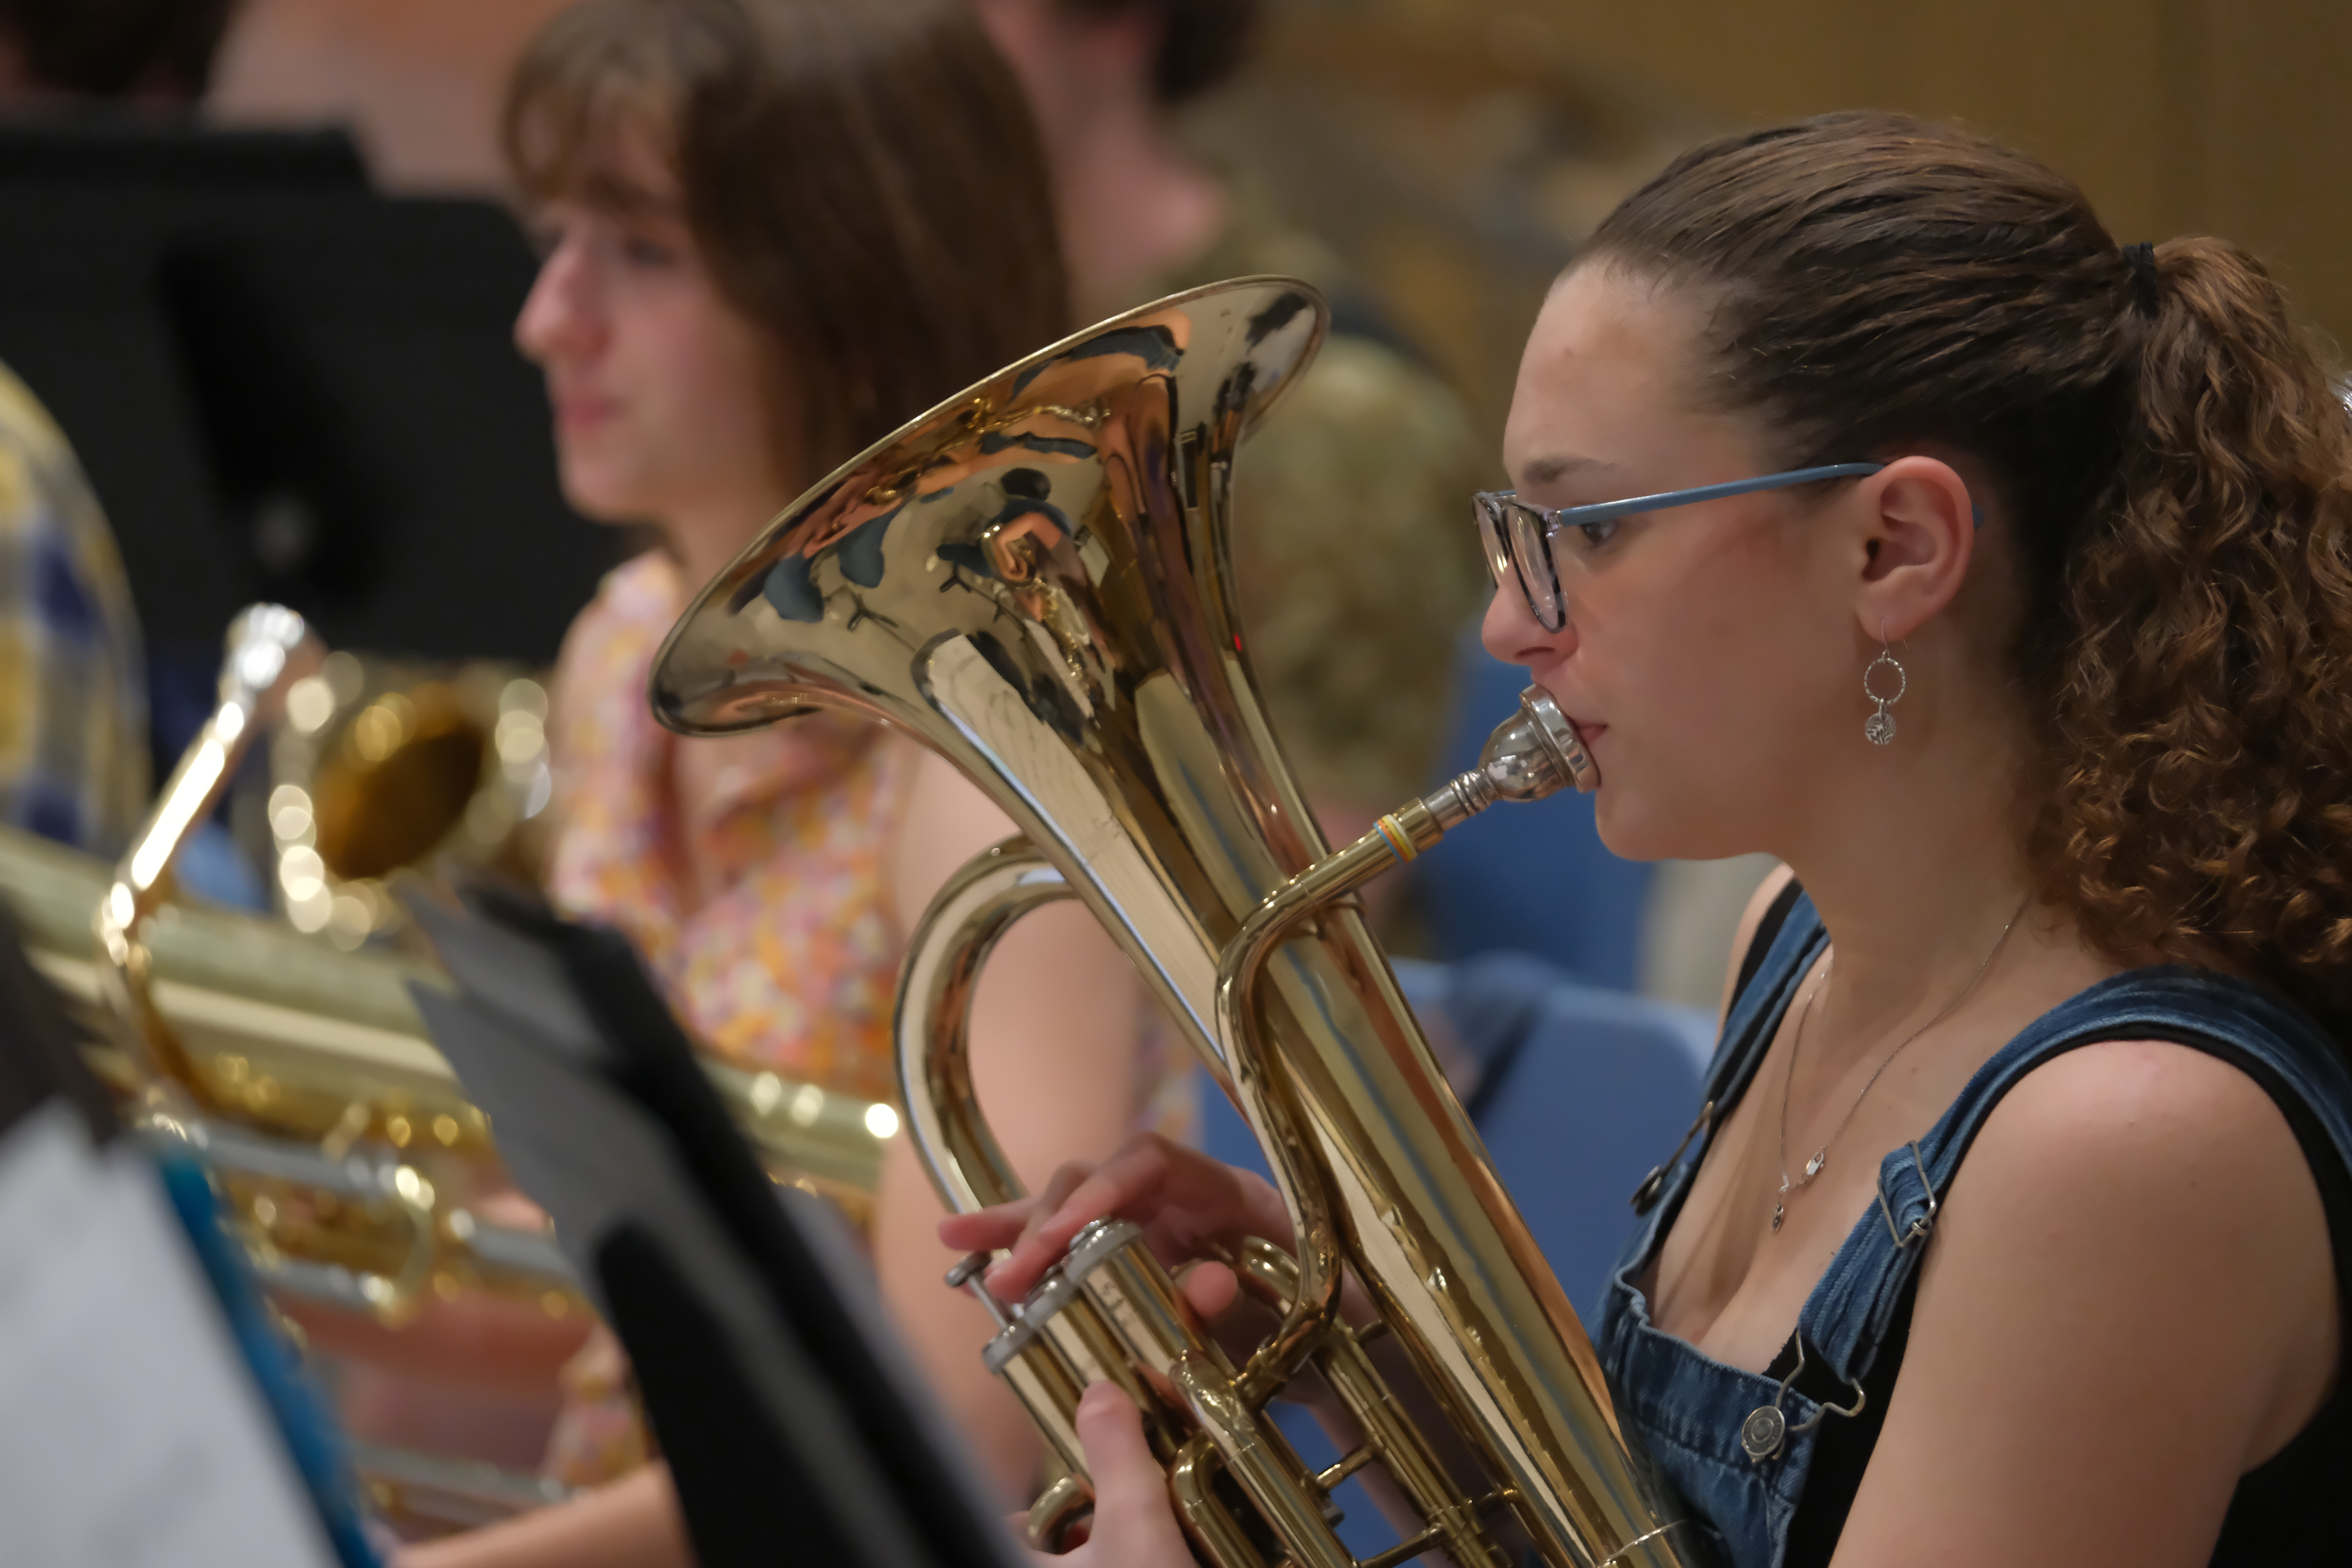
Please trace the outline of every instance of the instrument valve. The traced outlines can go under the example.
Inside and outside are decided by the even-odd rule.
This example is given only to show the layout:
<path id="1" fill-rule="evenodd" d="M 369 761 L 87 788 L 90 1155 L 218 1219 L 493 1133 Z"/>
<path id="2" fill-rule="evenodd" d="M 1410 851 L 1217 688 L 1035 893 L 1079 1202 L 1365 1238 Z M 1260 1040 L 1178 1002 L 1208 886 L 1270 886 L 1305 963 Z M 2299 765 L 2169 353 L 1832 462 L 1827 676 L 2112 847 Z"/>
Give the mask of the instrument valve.
<path id="1" fill-rule="evenodd" d="M 994 1259 L 988 1251 L 976 1251 L 968 1255 L 948 1271 L 944 1280 L 950 1289 L 966 1290 L 983 1306 L 1000 1331 L 1011 1326 L 1012 1321 L 1004 1305 L 987 1288 L 984 1282 L 985 1271 Z M 1019 1310 L 1016 1304 L 1013 1312 L 1017 1315 Z"/>

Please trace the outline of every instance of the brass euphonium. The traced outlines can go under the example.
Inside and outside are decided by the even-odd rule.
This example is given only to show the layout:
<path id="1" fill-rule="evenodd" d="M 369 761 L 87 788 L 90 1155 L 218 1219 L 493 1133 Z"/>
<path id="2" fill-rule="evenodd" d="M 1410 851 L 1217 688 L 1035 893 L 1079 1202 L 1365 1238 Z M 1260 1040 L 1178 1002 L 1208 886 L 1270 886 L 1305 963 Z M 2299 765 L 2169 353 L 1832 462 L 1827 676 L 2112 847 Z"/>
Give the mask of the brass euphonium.
<path id="1" fill-rule="evenodd" d="M 1226 540 L 1234 449 L 1321 344 L 1328 311 L 1305 284 L 1256 278 L 1184 293 L 1109 321 L 1014 364 L 867 451 L 803 498 L 705 590 L 668 637 L 651 683 L 658 717 L 688 735 L 736 733 L 819 705 L 889 721 L 950 760 L 1009 813 L 1024 836 L 980 857 L 949 885 L 917 931 L 901 980 L 898 1048 L 910 1130 L 946 1202 L 962 1211 L 1021 1194 L 972 1098 L 963 1030 L 978 967 L 1010 921 L 1048 899 L 1076 896 L 1106 924 L 1258 1132 L 1291 1213 L 1298 1256 L 1256 1243 L 1234 1261 L 1245 1287 L 1281 1312 L 1281 1327 L 1237 1367 L 1192 1321 L 1168 1275 L 1124 1223 L 1090 1228 L 1026 1303 L 1004 1308 L 986 1359 L 1014 1385 L 1070 1473 L 1032 1509 L 1033 1533 L 1049 1543 L 1090 1501 L 1073 1412 L 1085 1384 L 1107 1376 L 1137 1397 L 1194 1547 L 1221 1568 L 1287 1562 L 1325 1568 L 1355 1563 L 1327 1521 L 1329 1489 L 1367 1462 L 1386 1469 L 1423 1526 L 1381 1563 L 1442 1549 L 1459 1565 L 1505 1563 L 1496 1512 L 1507 1509 L 1550 1563 L 1664 1568 L 1687 1561 L 1676 1521 L 1626 1445 L 1591 1346 L 1443 1076 L 1348 891 L 1497 798 L 1530 798 L 1593 776 L 1571 727 L 1533 690 L 1478 769 L 1392 815 L 1355 847 L 1329 855 L 1268 730 L 1243 652 Z M 1262 1414 L 1269 1398 L 1311 1367 L 1340 1395 L 1365 1432 L 1363 1446 L 1317 1475 Z M 1384 1388 L 1362 1342 L 1391 1331 L 1485 1474 L 1463 1487 Z M 1367 1286 L 1381 1321 L 1358 1329 L 1336 1314 L 1342 1269 Z"/>

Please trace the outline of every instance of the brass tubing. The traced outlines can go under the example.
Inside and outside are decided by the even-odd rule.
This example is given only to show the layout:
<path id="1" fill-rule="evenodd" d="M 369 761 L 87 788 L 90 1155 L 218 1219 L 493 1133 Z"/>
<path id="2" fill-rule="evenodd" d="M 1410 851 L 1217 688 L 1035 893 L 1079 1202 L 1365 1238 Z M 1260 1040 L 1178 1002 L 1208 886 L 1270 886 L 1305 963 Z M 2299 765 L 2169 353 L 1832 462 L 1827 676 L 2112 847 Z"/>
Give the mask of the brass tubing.
<path id="1" fill-rule="evenodd" d="M 943 887 L 912 935 L 897 992 L 895 1030 L 897 1062 L 909 1136 L 945 1205 L 958 1214 L 1015 1200 L 1025 1191 L 996 1143 L 973 1094 L 969 1049 L 970 1008 L 980 973 L 995 944 L 1020 917 L 1045 904 L 1073 896 L 1068 885 L 1027 840 L 1016 837 L 996 845 L 965 865 Z"/>
<path id="2" fill-rule="evenodd" d="M 1217 1453 L 1206 1434 L 1196 1434 L 1184 1444 L 1169 1468 L 1169 1489 L 1179 1518 L 1194 1547 L 1216 1568 L 1266 1568 L 1265 1561 L 1220 1500 L 1213 1495 L 1212 1485 L 1218 1462 Z"/>
<path id="3" fill-rule="evenodd" d="M 1025 1528 L 1029 1543 L 1042 1551 L 1059 1552 L 1063 1534 L 1079 1519 L 1090 1511 L 1095 1501 L 1091 1487 L 1076 1473 L 1066 1473 L 1053 1480 L 1029 1507 Z"/>
<path id="4" fill-rule="evenodd" d="M 1044 1333 L 1075 1369 L 1080 1390 L 1098 1380 L 1114 1384 L 1145 1412 L 1148 1432 L 1154 1424 L 1153 1411 L 1161 1407 L 1164 1391 L 1147 1382 L 1126 1352 L 1118 1334 L 1105 1320 L 1093 1301 L 1081 1293 L 1076 1293 L 1044 1322 Z"/>
<path id="5" fill-rule="evenodd" d="M 1008 1384 L 1046 1438 L 1055 1457 L 1081 1486 L 1089 1486 L 1084 1450 L 1076 1427 L 1076 1408 L 1085 1388 L 1049 1341 L 1038 1340 L 998 1362 L 991 1368 Z"/>
<path id="6" fill-rule="evenodd" d="M 1359 1443 L 1338 1461 L 1317 1474 L 1317 1484 L 1328 1492 L 1335 1489 L 1364 1467 L 1377 1458 L 1376 1450 L 1369 1439 Z"/>
<path id="7" fill-rule="evenodd" d="M 1222 1352 L 1200 1331 L 1173 1279 L 1142 1243 L 1140 1231 L 1129 1222 L 1095 1222 L 1075 1238 L 1064 1268 L 1079 1283 L 1130 1357 L 1159 1380 L 1161 1397 L 1174 1398 L 1170 1380 L 1175 1362 L 1185 1354 L 1201 1355 L 1229 1377 L 1232 1371 Z"/>
<path id="8" fill-rule="evenodd" d="M 1391 1568 L 1418 1557 L 1442 1542 L 1441 1532 L 1433 1526 L 1359 1563 L 1356 1568 Z"/>
<path id="9" fill-rule="evenodd" d="M 1280 1082 L 1274 1076 L 1256 1022 L 1256 982 L 1266 957 L 1299 921 L 1401 862 L 1400 839 L 1418 849 L 1439 840 L 1444 831 L 1426 805 L 1416 800 L 1346 848 L 1334 853 L 1277 889 L 1251 914 L 1221 953 L 1215 992 L 1215 1024 L 1236 1099 L 1274 1167 L 1297 1241 L 1297 1276 L 1281 1326 L 1263 1342 L 1241 1374 L 1239 1384 L 1244 1401 L 1256 1407 L 1271 1398 L 1307 1351 L 1320 1325 L 1332 1316 L 1339 1283 L 1338 1235 L 1318 1157 L 1309 1150 Z"/>
<path id="10" fill-rule="evenodd" d="M 1403 1414 L 1368 1355 L 1343 1326 L 1335 1329 L 1318 1353 L 1318 1365 L 1364 1435 L 1363 1442 L 1427 1527 L 1436 1531 L 1458 1568 L 1506 1568 L 1508 1559 L 1477 1516 L 1475 1506 L 1448 1478 L 1417 1426 Z"/>
<path id="11" fill-rule="evenodd" d="M 1200 1333 L 1172 1279 L 1141 1243 L 1141 1232 L 1129 1221 L 1097 1222 L 1079 1233 L 1062 1268 L 1085 1292 L 1119 1342 L 1119 1347 L 1160 1399 L 1190 1412 L 1216 1445 L 1224 1463 L 1297 1562 L 1309 1568 L 1349 1568 L 1352 1562 L 1318 1507 L 1322 1496 L 1309 1472 L 1278 1433 L 1266 1430 L 1234 1392 L 1232 1368 L 1221 1352 Z"/>
<path id="12" fill-rule="evenodd" d="M 96 963 L 100 992 L 117 1023 L 117 1036 L 155 1084 L 171 1083 L 192 1095 L 200 1081 L 184 1047 L 152 1001 L 152 961 L 143 929 L 168 897 L 167 873 L 184 839 L 217 804 L 256 732 L 270 698 L 298 672 L 297 655 L 315 659 L 318 652 L 299 615 L 274 605 L 257 605 L 243 612 L 231 626 L 215 711 L 179 762 L 119 865 L 95 915 Z"/>
<path id="13" fill-rule="evenodd" d="M 1344 1323 L 1333 1323 L 1315 1352 L 1316 1364 L 1360 1430 L 1359 1446 L 1316 1479 L 1327 1494 L 1368 1463 L 1378 1462 L 1424 1524 L 1437 1531 L 1459 1568 L 1501 1568 L 1508 1562 L 1476 1517 L 1476 1506 L 1452 1482 L 1418 1426 L 1399 1405 L 1355 1332 Z M 1279 1309 L 1295 1294 L 1297 1269 L 1289 1257 L 1262 1239 L 1253 1238 L 1243 1247 L 1239 1271 L 1245 1289 Z"/>
<path id="14" fill-rule="evenodd" d="M 1321 1158 L 1305 1144 L 1290 1109 L 1288 1075 L 1271 1059 L 1263 1037 L 1257 983 L 1271 954 L 1314 914 L 1441 840 L 1447 830 L 1499 800 L 1539 798 L 1570 781 L 1587 789 L 1594 776 L 1580 742 L 1547 696 L 1531 688 L 1522 698 L 1522 715 L 1491 737 L 1480 766 L 1391 815 L 1357 842 L 1323 858 L 1274 890 L 1249 916 L 1220 953 L 1213 1013 L 1219 1044 L 1239 1101 L 1274 1166 L 1299 1237 L 1299 1286 L 1276 1332 L 1263 1342 L 1238 1381 L 1245 1403 L 1261 1406 L 1318 1346 L 1320 1326 L 1335 1318 L 1339 1238 L 1335 1227 L 1308 1229 L 1305 1222 L 1318 1206 L 1327 1218 L 1331 1211 Z M 1576 1495 L 1529 1486 L 1522 1432 L 1507 1417 L 1503 1427 L 1467 1432 L 1477 1441 L 1507 1433 L 1510 1449 L 1490 1448 L 1515 1496 L 1539 1500 L 1546 1506 L 1520 1513 L 1547 1555 L 1562 1562 L 1618 1561 L 1667 1565 L 1676 1561 L 1664 1526 L 1647 1528 L 1605 1556 L 1587 1532 L 1610 1509 L 1630 1501 L 1637 1525 L 1650 1505 L 1629 1465 L 1578 1474 L 1578 1480 L 1600 1479 L 1603 1489 Z M 1475 1542 L 1492 1539 L 1451 1486 L 1440 1486 L 1433 1524 Z M 1383 1394 L 1364 1406 L 1373 1430 L 1408 1426 Z M 1400 1456 L 1402 1472 L 1423 1471 L 1427 1482 L 1442 1482 L 1442 1472 Z M 1490 1546 L 1467 1557 L 1473 1563 L 1497 1561 Z M 1432 1390 L 1448 1401 L 1449 1379 L 1441 1375 Z M 1622 1439 L 1612 1422 L 1606 1439 L 1622 1453 Z M 1586 1454 L 1606 1460 L 1608 1455 L 1587 1438 Z M 1583 1384 L 1589 1392 L 1598 1384 L 1595 1367 Z M 1486 1399 L 1497 1392 L 1490 1384 L 1477 1392 Z M 1417 1362 L 1427 1347 L 1414 1343 Z"/>
<path id="15" fill-rule="evenodd" d="M 1213 1442 L 1226 1468 L 1299 1568 L 1355 1568 L 1355 1559 L 1337 1536 L 1319 1506 L 1322 1500 L 1301 1464 L 1277 1433 L 1266 1428 L 1235 1394 L 1231 1378 L 1204 1356 L 1187 1352 L 1171 1367 L 1171 1379 L 1197 1425 Z"/>
<path id="16" fill-rule="evenodd" d="M 1025 839 L 1014 838 L 985 850 L 951 877 L 917 927 L 900 978 L 896 1016 L 897 1058 L 909 1136 L 945 1205 L 961 1213 L 1019 1199 L 1026 1192 L 992 1137 L 972 1089 L 969 1044 L 970 1008 L 980 974 L 996 942 L 1023 915 L 1072 894 L 1064 879 Z M 1034 1291 L 1020 1324 L 992 1343 L 989 1366 L 1010 1383 L 1067 1468 L 1083 1480 L 1087 1473 L 1074 1423 L 1076 1401 L 1092 1381 L 1113 1382 L 1142 1410 L 1156 1449 L 1165 1457 L 1177 1444 L 1161 1411 L 1169 1409 L 1169 1389 L 1147 1385 L 1097 1304 L 1074 1289 L 1067 1298 L 1041 1301 Z M 985 1297 L 975 1268 L 965 1279 Z M 1026 1345 L 1016 1353 L 1006 1344 L 1009 1334 Z"/>

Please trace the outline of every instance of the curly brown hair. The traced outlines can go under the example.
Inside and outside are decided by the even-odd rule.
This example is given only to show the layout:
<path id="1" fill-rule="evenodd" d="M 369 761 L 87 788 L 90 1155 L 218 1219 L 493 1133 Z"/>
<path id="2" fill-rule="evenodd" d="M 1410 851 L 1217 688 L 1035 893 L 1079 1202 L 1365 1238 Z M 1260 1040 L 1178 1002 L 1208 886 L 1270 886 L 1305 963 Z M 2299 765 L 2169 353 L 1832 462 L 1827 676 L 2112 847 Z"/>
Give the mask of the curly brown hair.
<path id="1" fill-rule="evenodd" d="M 1962 130 L 1894 114 L 1856 111 L 1724 139 L 1685 154 L 1609 217 L 1579 259 L 1714 293 L 1705 384 L 1720 406 L 1753 412 L 1785 439 L 1790 467 L 1945 446 L 1979 462 L 2017 530 L 2022 610 L 2010 646 L 2010 674 L 2036 732 L 2021 784 L 2021 838 L 2046 900 L 2071 911 L 2088 942 L 2116 962 L 2216 964 L 2273 986 L 2345 1037 L 2352 1031 L 2352 568 L 2347 555 L 2352 422 L 2277 285 L 2250 254 L 2220 238 L 2175 238 L 2136 259 L 2105 231 L 2079 187 L 2035 160 Z"/>

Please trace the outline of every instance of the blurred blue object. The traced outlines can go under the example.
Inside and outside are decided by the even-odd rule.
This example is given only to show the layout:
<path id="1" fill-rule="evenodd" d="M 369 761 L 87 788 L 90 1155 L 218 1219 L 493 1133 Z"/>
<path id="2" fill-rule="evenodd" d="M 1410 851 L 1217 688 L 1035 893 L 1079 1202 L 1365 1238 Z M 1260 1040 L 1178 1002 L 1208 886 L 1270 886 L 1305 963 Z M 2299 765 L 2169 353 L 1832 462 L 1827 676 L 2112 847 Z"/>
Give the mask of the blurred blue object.
<path id="1" fill-rule="evenodd" d="M 270 908 L 268 895 L 260 877 L 231 833 L 218 820 L 207 820 L 186 838 L 173 861 L 173 873 L 184 890 L 216 904 L 243 910 L 265 912 Z"/>
<path id="2" fill-rule="evenodd" d="M 155 1162 L 165 1193 L 222 1307 L 229 1327 L 316 1508 L 341 1568 L 380 1568 L 384 1561 L 370 1536 L 360 1482 L 352 1471 L 341 1426 L 257 1286 L 250 1259 L 222 1231 L 217 1195 L 202 1168 L 184 1154 L 163 1154 Z"/>
<path id="3" fill-rule="evenodd" d="M 1536 953 L 1588 984 L 1629 991 L 1636 986 L 1643 910 L 1654 868 L 1617 858 L 1602 846 L 1595 830 L 1591 797 L 1565 792 L 1539 803 L 1502 803 L 1460 826 L 1414 865 L 1415 888 L 1437 956 L 1458 960 L 1486 952 L 1514 951 Z M 1496 660 L 1483 649 L 1474 626 L 1457 642 L 1454 697 L 1455 724 L 1441 758 L 1447 778 L 1475 764 L 1480 749 L 1494 727 L 1514 714 L 1528 679 L 1524 668 Z"/>
<path id="4" fill-rule="evenodd" d="M 1630 1195 L 1651 1168 L 1666 1158 L 1697 1108 L 1715 1034 L 1714 1021 L 1696 1012 L 1580 983 L 1544 960 L 1507 952 L 1446 964 L 1397 961 L 1399 984 L 1447 1063 L 1497 1172 L 1568 1296 L 1586 1323 L 1594 1322 L 1609 1272 L 1634 1224 Z M 1267 1174 L 1266 1163 L 1244 1119 L 1203 1072 L 1201 1076 L 1200 1146 L 1220 1161 Z M 1394 1546 L 1398 1536 L 1353 1480 L 1334 1496 L 1347 1514 L 1339 1533 L 1360 1559 Z M 1314 1419 L 1298 1406 L 1276 1405 L 1275 1420 L 1310 1468 L 1328 1466 L 1339 1456 Z"/>

